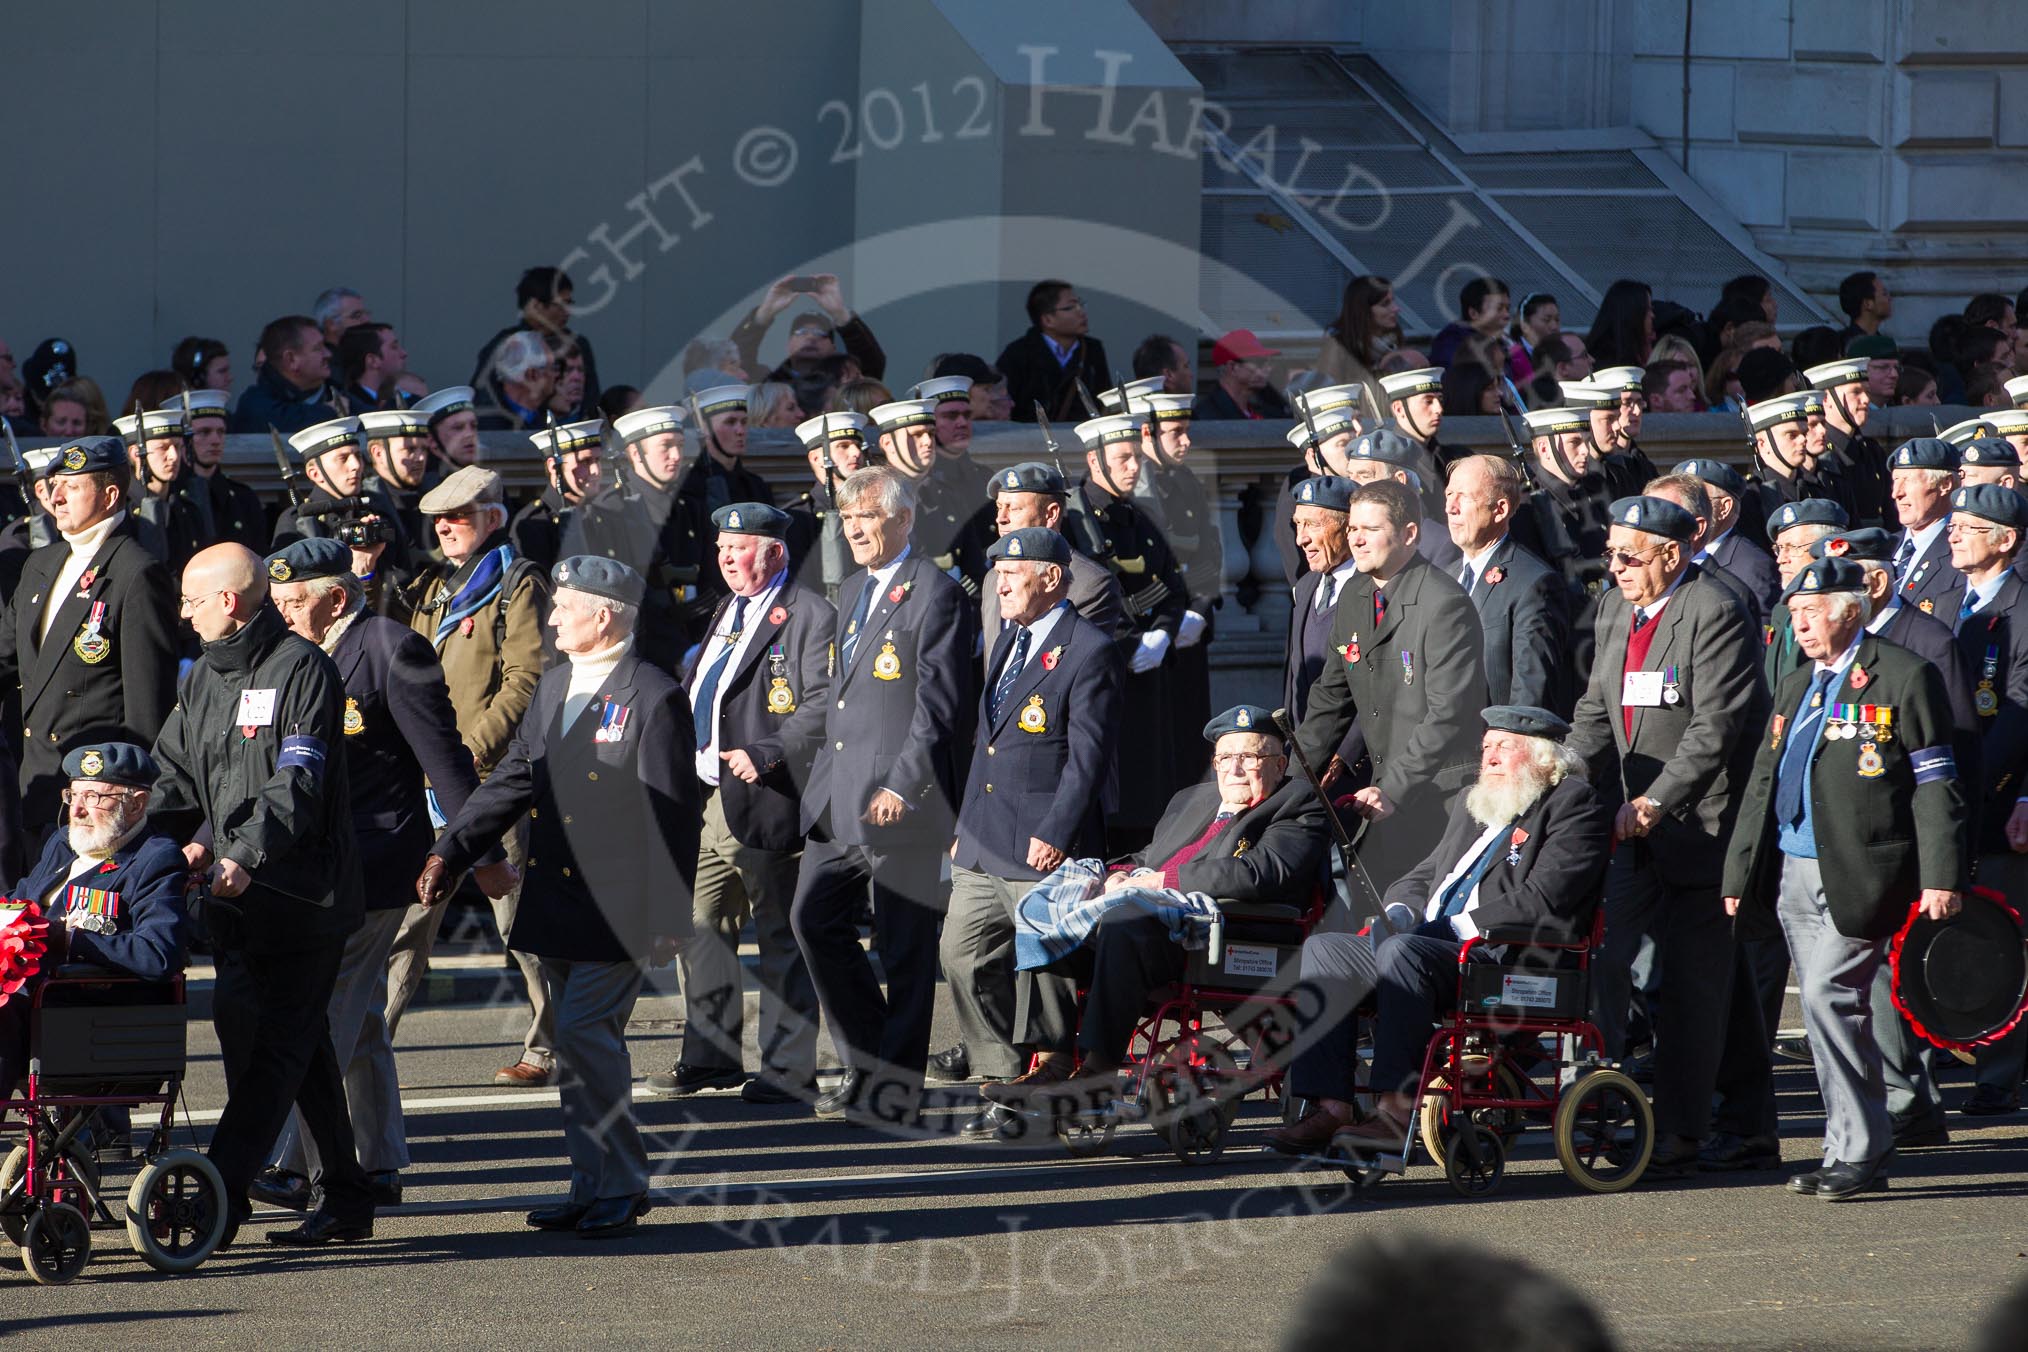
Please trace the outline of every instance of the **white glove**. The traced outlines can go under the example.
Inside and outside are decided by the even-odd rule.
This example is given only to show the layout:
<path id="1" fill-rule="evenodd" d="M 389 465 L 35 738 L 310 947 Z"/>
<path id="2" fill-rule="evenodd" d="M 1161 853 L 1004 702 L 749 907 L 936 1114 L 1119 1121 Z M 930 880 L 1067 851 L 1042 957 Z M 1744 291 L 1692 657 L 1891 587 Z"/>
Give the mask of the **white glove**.
<path id="1" fill-rule="evenodd" d="M 1208 623 L 1203 616 L 1192 610 L 1186 610 L 1181 619 L 1176 640 L 1176 647 L 1185 649 L 1193 647 L 1201 642 Z"/>
<path id="2" fill-rule="evenodd" d="M 1169 632 L 1161 630 L 1151 630 L 1141 636 L 1138 649 L 1129 660 L 1130 671 L 1135 674 L 1143 674 L 1156 668 L 1166 655 L 1172 641 Z"/>

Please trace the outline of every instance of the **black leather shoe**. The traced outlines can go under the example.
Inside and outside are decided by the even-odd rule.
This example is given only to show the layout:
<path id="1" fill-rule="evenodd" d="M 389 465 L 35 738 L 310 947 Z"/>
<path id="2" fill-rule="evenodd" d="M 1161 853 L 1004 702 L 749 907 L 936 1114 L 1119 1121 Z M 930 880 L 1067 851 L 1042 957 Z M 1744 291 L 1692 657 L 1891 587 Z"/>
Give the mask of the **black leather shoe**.
<path id="1" fill-rule="evenodd" d="M 1827 1167 L 1815 1188 L 1814 1195 L 1821 1200 L 1832 1202 L 1843 1201 L 1862 1194 L 1888 1191 L 1888 1181 L 1883 1160 L 1868 1164 L 1850 1164 L 1839 1162 Z"/>
<path id="2" fill-rule="evenodd" d="M 222 1251 L 232 1246 L 237 1239 L 240 1228 L 251 1219 L 252 1209 L 250 1204 L 243 1200 L 229 1204 L 226 1223 L 219 1240 L 215 1247 L 215 1251 Z"/>
<path id="3" fill-rule="evenodd" d="M 1895 1126 L 1893 1137 L 1894 1149 L 1916 1149 L 1940 1147 L 1950 1144 L 1950 1135 L 1946 1126 L 1940 1121 L 1932 1123 L 1915 1123 Z"/>
<path id="4" fill-rule="evenodd" d="M 362 1221 L 347 1222 L 321 1210 L 310 1214 L 297 1228 L 269 1232 L 267 1238 L 270 1243 L 294 1247 L 315 1247 L 333 1243 L 349 1243 L 372 1239 L 374 1231 L 371 1216 Z"/>
<path id="5" fill-rule="evenodd" d="M 857 1103 L 864 1086 L 865 1078 L 861 1072 L 855 1069 L 847 1069 L 834 1087 L 820 1094 L 813 1103 L 813 1109 L 817 1117 L 825 1119 L 837 1119 L 845 1117 L 849 1109 Z"/>
<path id="6" fill-rule="evenodd" d="M 1793 1038 L 1779 1038 L 1774 1041 L 1772 1049 L 1775 1056 L 1788 1061 L 1804 1064 L 1814 1064 L 1814 1056 L 1807 1036 Z"/>
<path id="7" fill-rule="evenodd" d="M 1778 1143 L 1764 1138 L 1746 1138 L 1732 1132 L 1718 1132 L 1699 1152 L 1697 1161 L 1700 1171 L 1726 1172 L 1775 1169 L 1782 1163 Z"/>
<path id="8" fill-rule="evenodd" d="M 961 1041 L 952 1048 L 930 1054 L 926 1067 L 926 1078 L 932 1081 L 944 1083 L 956 1083 L 968 1081 L 973 1078 L 967 1045 Z"/>
<path id="9" fill-rule="evenodd" d="M 1828 1166 L 1791 1176 L 1786 1183 L 1790 1191 L 1803 1195 L 1815 1195 L 1820 1184 L 1830 1171 Z"/>
<path id="10" fill-rule="evenodd" d="M 1981 1084 L 1975 1086 L 1971 1095 L 1958 1109 L 1960 1113 L 1970 1116 L 1991 1116 L 2012 1113 L 2020 1108 L 2020 1097 L 2018 1089 L 2010 1094 L 1993 1086 Z"/>
<path id="11" fill-rule="evenodd" d="M 584 1239 L 610 1238 L 635 1230 L 639 1218 L 649 1212 L 650 1204 L 646 1196 L 599 1199 L 585 1210 L 576 1227 L 577 1234 Z"/>
<path id="12" fill-rule="evenodd" d="M 575 1230 L 590 1208 L 586 1204 L 564 1203 L 536 1209 L 526 1214 L 526 1223 L 534 1228 L 552 1231 L 566 1231 Z"/>
<path id="13" fill-rule="evenodd" d="M 646 1079 L 647 1088 L 658 1094 L 672 1096 L 684 1096 L 706 1090 L 740 1088 L 748 1078 L 743 1069 L 733 1068 L 692 1066 L 679 1063 L 670 1072 L 650 1074 Z"/>
<path id="14" fill-rule="evenodd" d="M 775 1105 L 808 1102 L 816 1095 L 814 1081 L 806 1082 L 799 1087 L 786 1084 L 779 1080 L 763 1075 L 748 1080 L 741 1090 L 740 1097 L 744 1102 L 760 1105 Z"/>
<path id="15" fill-rule="evenodd" d="M 1685 1178 L 1694 1174 L 1699 1167 L 1700 1149 L 1696 1142 L 1681 1137 L 1658 1141 L 1643 1175 L 1644 1180 L 1666 1181 Z"/>
<path id="16" fill-rule="evenodd" d="M 248 1187 L 248 1195 L 253 1200 L 288 1211 L 306 1213 L 311 1209 L 312 1193 L 310 1182 L 302 1176 L 275 1168 L 271 1168 L 262 1172 Z"/>
<path id="17" fill-rule="evenodd" d="M 394 1170 L 366 1173 L 365 1178 L 371 1197 L 377 1207 L 391 1207 L 401 1205 L 403 1193 L 399 1172 Z"/>
<path id="18" fill-rule="evenodd" d="M 966 1121 L 959 1129 L 960 1138 L 977 1141 L 1017 1139 L 1026 1125 L 1018 1115 L 999 1104 L 987 1103 L 982 1110 Z"/>

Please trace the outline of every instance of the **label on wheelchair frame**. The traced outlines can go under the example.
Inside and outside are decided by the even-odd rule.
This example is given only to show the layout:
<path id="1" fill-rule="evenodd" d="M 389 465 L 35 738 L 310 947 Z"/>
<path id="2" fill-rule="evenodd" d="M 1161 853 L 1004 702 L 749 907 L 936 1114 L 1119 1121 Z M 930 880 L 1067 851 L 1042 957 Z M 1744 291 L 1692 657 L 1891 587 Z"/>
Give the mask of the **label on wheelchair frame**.
<path id="1" fill-rule="evenodd" d="M 1535 976 L 1507 974 L 1502 976 L 1502 990 L 1498 999 L 1488 998 L 1483 1003 L 1488 1007 L 1507 1006 L 1525 1008 L 1553 1008 L 1557 1005 L 1558 978 L 1554 976 Z"/>
<path id="2" fill-rule="evenodd" d="M 1278 969 L 1279 950 L 1274 947 L 1237 944 L 1227 946 L 1224 953 L 1223 972 L 1233 975 L 1255 977 L 1275 977 Z"/>

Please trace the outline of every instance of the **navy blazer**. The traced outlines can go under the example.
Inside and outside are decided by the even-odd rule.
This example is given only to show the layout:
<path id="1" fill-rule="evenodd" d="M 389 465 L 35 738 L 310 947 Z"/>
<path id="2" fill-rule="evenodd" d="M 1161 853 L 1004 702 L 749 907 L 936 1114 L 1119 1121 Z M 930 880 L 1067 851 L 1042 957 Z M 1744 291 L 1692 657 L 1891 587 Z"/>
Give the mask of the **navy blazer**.
<path id="1" fill-rule="evenodd" d="M 1187 891 L 1201 891 L 1223 901 L 1284 904 L 1307 908 L 1316 887 L 1324 882 L 1329 838 L 1324 806 L 1303 777 L 1288 779 L 1262 801 L 1236 815 L 1227 826 L 1197 851 L 1166 884 Z M 1203 783 L 1180 790 L 1171 798 L 1146 848 L 1130 859 L 1134 866 L 1157 870 L 1207 831 L 1222 803 L 1218 784 Z"/>
<path id="2" fill-rule="evenodd" d="M 424 790 L 433 788 L 445 819 L 458 815 L 478 781 L 471 753 L 462 742 L 441 665 L 430 642 L 405 625 L 377 615 L 360 614 L 339 639 L 331 655 L 344 683 L 345 708 L 341 725 L 350 785 L 350 808 L 368 909 L 404 908 L 414 900 L 411 885 L 435 837 Z"/>
<path id="3" fill-rule="evenodd" d="M 749 613 L 745 623 L 755 631 L 737 661 L 720 677 L 717 751 L 745 750 L 761 774 L 760 783 L 750 785 L 721 767 L 718 787 L 729 830 L 741 844 L 758 849 L 793 852 L 801 847 L 801 798 L 817 748 L 823 737 L 832 681 L 826 670 L 836 627 L 836 612 L 820 593 L 791 580 L 778 592 L 766 613 Z M 714 613 L 708 634 L 726 624 L 733 601 L 728 595 Z M 688 686 L 703 655 L 701 647 L 685 680 Z M 703 718 L 705 711 L 693 709 L 693 718 Z"/>
<path id="4" fill-rule="evenodd" d="M 842 617 L 830 657 L 831 686 L 824 731 L 804 794 L 801 825 L 806 834 L 821 829 L 831 841 L 877 848 L 948 847 L 976 713 L 977 610 L 963 589 L 926 557 L 911 551 L 873 602 L 850 662 L 845 661 L 845 622 Z M 898 822 L 879 828 L 861 820 L 881 788 L 899 795 L 909 807 Z M 868 575 L 862 569 L 840 587 L 838 614 L 846 618 L 855 608 Z"/>
<path id="5" fill-rule="evenodd" d="M 1770 554 L 1734 528 L 1707 555 L 1708 562 L 1741 585 L 1757 625 L 1765 627 L 1772 609 L 1779 600 L 1782 589 L 1778 570 Z"/>
<path id="6" fill-rule="evenodd" d="M 1978 816 L 1978 839 L 1982 850 L 2006 849 L 2005 826 L 2028 769 L 2028 583 L 2010 569 L 1988 606 L 1957 624 L 1956 643 L 1968 678 L 1974 685 L 1975 717 L 1980 745 L 1980 793 L 1973 799 Z M 1990 685 L 1993 710 L 1990 714 L 1975 713 L 1981 685 Z"/>
<path id="7" fill-rule="evenodd" d="M 183 970 L 187 962 L 185 889 L 189 872 L 180 848 L 171 838 L 144 830 L 102 864 L 57 891 L 48 908 L 51 925 L 62 923 L 72 888 L 109 892 L 108 913 L 114 931 L 106 935 L 87 928 L 71 928 L 65 960 L 122 970 L 147 980 L 162 980 Z M 69 844 L 67 830 L 59 829 L 50 836 L 35 867 L 9 891 L 13 896 L 40 899 L 64 880 L 77 856 Z M 83 911 L 89 900 L 79 895 L 72 903 Z"/>
<path id="8" fill-rule="evenodd" d="M 1563 675 L 1569 666 L 1567 592 L 1562 575 L 1518 545 L 1510 534 L 1495 545 L 1476 571 L 1469 595 L 1481 621 L 1487 695 L 1492 704 L 1534 704 L 1567 716 L 1575 699 L 1574 683 Z"/>
<path id="9" fill-rule="evenodd" d="M 1944 623 L 1954 625 L 1966 588 L 1965 578 L 1950 561 L 1947 525 L 1911 563 L 1898 593 L 1904 603 L 1934 616 Z"/>
<path id="10" fill-rule="evenodd" d="M 572 669 L 567 662 L 545 673 L 509 750 L 431 849 L 455 875 L 481 859 L 525 812 L 529 819 L 529 842 L 517 914 L 507 937 L 510 948 L 568 961 L 625 962 L 645 957 L 652 938 L 685 938 L 692 932 L 692 893 L 701 831 L 701 790 L 694 770 L 696 745 L 688 698 L 674 678 L 630 650 L 566 730 L 562 718 Z"/>
<path id="11" fill-rule="evenodd" d="M 1047 635 L 1049 647 L 1030 652 L 996 718 L 989 713 L 991 688 L 1014 645 L 1015 630 L 1006 630 L 994 646 L 986 670 L 989 686 L 978 701 L 978 740 L 957 821 L 955 865 L 1002 878 L 1034 880 L 1044 876 L 1027 865 L 1028 839 L 1037 838 L 1077 858 L 1104 854 L 1104 805 L 1119 731 L 1125 665 L 1109 635 L 1067 608 Z"/>
<path id="12" fill-rule="evenodd" d="M 1292 597 L 1293 606 L 1285 650 L 1283 706 L 1296 725 L 1306 716 L 1310 694 L 1333 654 L 1328 644 L 1329 634 L 1335 618 L 1324 620 L 1325 647 L 1319 655 L 1301 652 L 1304 622 L 1314 604 L 1317 590 L 1322 584 L 1321 575 L 1306 570 L 1295 582 Z M 1366 740 L 1360 720 L 1356 717 L 1332 752 L 1351 772 L 1366 759 Z M 1307 684 L 1299 679 L 1303 667 L 1314 661 L 1316 665 Z M 1363 787 L 1371 776 L 1364 771 L 1355 771 L 1356 787 Z M 1340 592 L 1340 600 L 1349 587 L 1349 578 Z M 1336 787 L 1333 792 L 1347 792 L 1344 787 Z"/>

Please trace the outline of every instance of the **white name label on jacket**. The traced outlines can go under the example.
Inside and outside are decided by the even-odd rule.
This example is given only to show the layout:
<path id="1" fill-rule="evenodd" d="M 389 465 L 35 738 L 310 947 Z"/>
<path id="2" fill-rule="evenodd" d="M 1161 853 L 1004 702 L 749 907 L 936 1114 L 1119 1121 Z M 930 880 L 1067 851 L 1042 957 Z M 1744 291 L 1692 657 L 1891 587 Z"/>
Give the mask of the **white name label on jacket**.
<path id="1" fill-rule="evenodd" d="M 274 713 L 277 690 L 273 688 L 261 689 L 246 689 L 241 692 L 236 723 L 239 727 L 256 727 L 271 726 L 274 721 Z"/>
<path id="2" fill-rule="evenodd" d="M 1629 671 L 1624 673 L 1622 706 L 1633 707 L 1658 707 L 1663 704 L 1664 671 Z"/>

